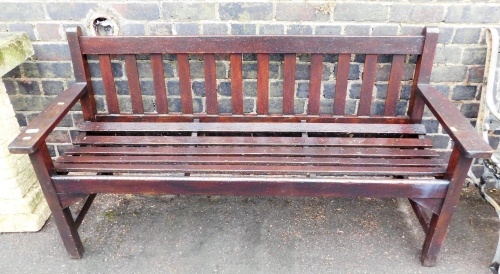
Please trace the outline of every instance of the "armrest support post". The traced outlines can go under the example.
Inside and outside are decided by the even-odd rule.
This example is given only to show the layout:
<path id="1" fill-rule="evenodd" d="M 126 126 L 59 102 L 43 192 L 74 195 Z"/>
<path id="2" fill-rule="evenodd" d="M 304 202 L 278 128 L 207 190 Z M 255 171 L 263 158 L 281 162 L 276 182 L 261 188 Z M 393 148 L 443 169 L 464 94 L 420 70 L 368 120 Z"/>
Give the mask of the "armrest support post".
<path id="1" fill-rule="evenodd" d="M 87 91 L 87 83 L 77 82 L 59 95 L 34 119 L 21 132 L 11 143 L 8 147 L 11 153 L 27 154 L 32 153 L 43 143 L 49 134 L 72 108 L 76 103 Z"/>

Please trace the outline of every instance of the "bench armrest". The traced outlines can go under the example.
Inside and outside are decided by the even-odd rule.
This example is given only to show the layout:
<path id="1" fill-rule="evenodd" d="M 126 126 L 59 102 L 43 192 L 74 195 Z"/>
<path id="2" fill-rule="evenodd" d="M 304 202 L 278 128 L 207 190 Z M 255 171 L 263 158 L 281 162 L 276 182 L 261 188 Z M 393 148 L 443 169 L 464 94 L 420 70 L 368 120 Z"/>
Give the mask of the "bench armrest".
<path id="1" fill-rule="evenodd" d="M 482 139 L 478 132 L 474 129 L 470 123 L 451 102 L 434 88 L 427 84 L 418 84 L 417 89 L 425 103 L 455 143 L 459 148 L 466 158 L 490 158 L 494 150 Z"/>
<path id="2" fill-rule="evenodd" d="M 77 82 L 64 91 L 59 95 L 36 117 L 30 122 L 28 126 L 24 128 L 18 136 L 10 143 L 8 147 L 11 153 L 26 154 L 36 151 L 42 141 L 43 142 L 49 134 L 65 116 L 69 111 L 87 90 L 87 83 Z"/>

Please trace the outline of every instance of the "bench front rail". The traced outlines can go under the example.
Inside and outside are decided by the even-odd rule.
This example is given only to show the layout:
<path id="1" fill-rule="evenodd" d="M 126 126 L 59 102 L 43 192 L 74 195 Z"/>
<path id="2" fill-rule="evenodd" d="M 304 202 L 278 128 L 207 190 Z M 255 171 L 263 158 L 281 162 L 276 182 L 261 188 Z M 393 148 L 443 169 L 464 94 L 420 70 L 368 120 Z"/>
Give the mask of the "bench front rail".
<path id="1" fill-rule="evenodd" d="M 490 156 L 492 151 L 452 103 L 429 84 L 438 33 L 435 28 L 426 28 L 422 35 L 397 37 L 283 36 L 153 37 L 86 37 L 78 29 L 67 33 L 77 82 L 60 95 L 22 131 L 9 147 L 12 153 L 28 153 L 66 248 L 72 258 L 81 258 L 83 247 L 77 230 L 96 195 L 100 193 L 192 194 L 213 195 L 396 197 L 408 198 L 426 235 L 421 256 L 422 265 L 434 265 L 459 197 L 461 189 L 473 158 Z M 72 140 L 73 145 L 54 161 L 51 157 L 45 139 L 79 100 L 84 120 Z M 436 150 L 421 121 L 426 105 L 455 143 L 451 154 Z M 229 69 L 230 94 L 221 94 L 221 81 L 218 69 L 224 58 Z M 352 61 L 364 58 L 361 79 L 353 83 L 350 74 Z M 95 79 L 90 76 L 89 61 L 98 62 L 103 91 L 98 91 Z M 334 82 L 333 103 L 325 104 L 327 89 L 326 79 Z M 69 206 L 83 199 L 87 199 L 74 219 Z M 113 67 L 118 62 L 125 64 L 124 76 L 116 76 Z M 402 87 L 411 83 L 410 100 L 403 100 Z M 386 85 L 385 96 L 374 95 L 374 86 Z M 383 80 L 377 72 L 390 65 L 389 79 Z M 168 85 L 168 73 L 178 81 L 177 91 Z M 139 65 L 149 65 L 150 75 L 139 74 Z M 248 79 L 254 79 L 251 87 L 256 99 L 248 98 Z M 203 75 L 196 75 L 192 67 L 203 63 Z M 354 85 L 361 85 L 358 97 L 348 92 Z M 144 76 L 151 83 L 152 91 L 143 87 Z M 277 83 L 282 85 L 279 94 L 269 88 Z M 127 91 L 124 97 L 120 84 L 125 78 Z M 271 113 L 276 103 L 281 105 L 280 113 Z M 307 92 L 298 88 L 307 79 Z M 382 64 L 378 61 L 388 56 L 390 63 Z M 124 104 L 129 104 L 131 112 L 123 112 Z M 221 103 L 230 100 L 230 110 Z M 415 64 L 410 63 L 414 54 L 418 57 Z M 174 67 L 172 73 L 165 69 L 166 65 Z M 333 76 L 324 75 L 332 67 Z M 255 69 L 253 74 L 248 72 L 248 67 Z M 297 68 L 306 65 L 307 70 Z"/>

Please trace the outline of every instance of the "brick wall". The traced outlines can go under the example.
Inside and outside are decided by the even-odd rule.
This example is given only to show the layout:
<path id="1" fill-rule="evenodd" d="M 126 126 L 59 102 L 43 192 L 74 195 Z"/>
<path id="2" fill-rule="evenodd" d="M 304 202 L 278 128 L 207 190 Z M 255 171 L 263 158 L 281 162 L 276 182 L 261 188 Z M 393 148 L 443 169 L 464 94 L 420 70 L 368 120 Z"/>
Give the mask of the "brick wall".
<path id="1" fill-rule="evenodd" d="M 483 27 L 492 25 L 500 27 L 500 3 L 496 1 L 445 1 L 441 0 L 415 1 L 270 1 L 261 2 L 233 1 L 109 1 L 38 1 L 2 2 L 0 16 L 0 31 L 26 31 L 34 44 L 35 57 L 12 71 L 3 78 L 16 112 L 19 123 L 25 125 L 56 95 L 72 83 L 73 79 L 68 49 L 65 41 L 64 28 L 77 25 L 88 30 L 91 19 L 101 14 L 107 14 L 116 20 L 121 35 L 234 34 L 240 35 L 261 34 L 306 34 L 377 35 L 403 35 L 420 33 L 423 26 L 430 25 L 440 27 L 439 44 L 431 81 L 445 94 L 455 102 L 465 116 L 474 122 L 479 107 L 480 85 L 483 77 L 486 52 Z M 82 119 L 79 114 L 71 113 L 50 137 L 52 154 L 56 157 L 70 140 L 70 129 Z M 220 110 L 227 109 L 229 104 L 228 65 L 218 61 L 217 68 L 219 82 Z M 254 108 L 255 92 L 252 71 L 254 64 L 250 55 L 244 67 L 247 80 L 245 84 L 245 110 L 250 111 Z M 437 148 L 450 149 L 450 142 L 432 117 L 426 117 L 425 122 Z M 307 94 L 307 66 L 301 66 L 299 57 L 297 72 L 298 77 L 297 104 L 299 113 L 305 103 L 304 94 Z M 361 63 L 354 62 L 351 68 L 349 95 L 354 101 L 358 92 Z M 281 77 L 279 63 L 270 65 L 271 97 L 279 92 Z M 176 81 L 169 81 L 168 88 L 172 99 L 169 103 L 174 109 L 179 102 L 175 97 L 178 87 Z M 201 62 L 191 61 L 192 76 L 203 74 Z M 195 98 L 203 95 L 202 84 L 195 80 L 192 87 Z M 115 76 L 123 78 L 123 65 L 117 60 L 113 65 Z M 91 62 L 94 81 L 99 95 L 100 76 L 95 71 L 97 63 Z M 323 89 L 324 100 L 332 99 L 328 86 L 332 84 L 325 81 Z M 166 76 L 175 79 L 177 73 L 173 67 L 169 67 L 167 59 Z M 147 95 L 151 88 L 150 83 L 142 81 L 143 92 Z M 280 108 L 280 102 L 271 98 L 270 107 Z M 194 111 L 203 109 L 203 100 L 199 99 Z M 490 136 L 494 145 L 498 144 L 498 136 Z M 145 99 L 146 109 L 153 101 Z M 104 108 L 103 100 L 98 100 L 100 107 Z M 326 80 L 334 76 L 326 75 Z M 121 84 L 118 80 L 118 91 Z"/>

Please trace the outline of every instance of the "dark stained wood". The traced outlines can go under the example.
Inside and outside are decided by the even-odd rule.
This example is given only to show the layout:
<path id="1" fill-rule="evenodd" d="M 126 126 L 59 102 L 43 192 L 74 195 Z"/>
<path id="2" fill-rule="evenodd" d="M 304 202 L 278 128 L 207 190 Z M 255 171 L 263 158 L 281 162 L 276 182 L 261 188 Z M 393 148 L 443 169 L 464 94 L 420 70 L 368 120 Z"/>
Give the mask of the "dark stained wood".
<path id="1" fill-rule="evenodd" d="M 230 182 L 223 177 L 183 177 L 170 176 L 166 177 L 157 176 L 153 177 L 121 176 L 54 176 L 53 179 L 56 189 L 60 193 L 71 191 L 87 193 L 142 193 L 157 194 L 168 193 L 172 194 L 233 195 L 248 195 L 257 196 L 262 195 L 295 196 L 352 196 L 353 192 L 360 196 L 367 197 L 405 197 L 416 198 L 420 197 L 443 198 L 449 181 L 435 179 L 431 180 L 419 179 L 411 180 L 407 179 L 403 180 L 327 178 L 302 178 L 280 177 L 273 178 L 257 177 L 234 177 Z M 83 180 L 86 184 L 80 184 Z"/>
<path id="2" fill-rule="evenodd" d="M 191 146 L 185 147 L 170 147 L 162 146 L 160 147 L 74 147 L 66 150 L 65 154 L 70 155 L 81 155 L 85 154 L 100 155 L 187 155 L 192 156 L 197 155 L 206 156 L 210 155 L 241 156 L 268 156 L 272 157 L 279 156 L 297 156 L 320 157 L 356 157 L 363 158 L 370 157 L 401 158 L 424 157 L 440 157 L 436 151 L 432 150 L 398 149 L 399 148 L 343 147 L 247 147 L 195 147 Z"/>
<path id="3" fill-rule="evenodd" d="M 106 164 L 105 166 L 93 164 L 87 164 L 81 163 L 77 164 L 63 163 L 56 163 L 56 168 L 58 171 L 71 172 L 118 172 L 122 173 L 133 172 L 169 172 L 175 173 L 228 174 L 252 174 L 281 175 L 285 174 L 294 175 L 298 175 L 306 173 L 315 173 L 319 175 L 353 175 L 386 176 L 394 174 L 399 174 L 407 176 L 442 176 L 446 167 L 416 167 L 410 166 L 400 167 L 368 166 L 301 166 L 300 170 L 296 166 L 263 165 L 218 165 L 216 170 L 212 164 L 205 165 L 163 164 L 159 165 L 143 164 Z"/>
<path id="4" fill-rule="evenodd" d="M 361 91 L 360 96 L 360 100 L 359 104 L 358 115 L 365 116 L 369 116 L 371 111 L 372 95 L 375 81 L 377 66 L 377 60 L 378 56 L 371 54 L 367 54 L 365 58 Z"/>
<path id="5" fill-rule="evenodd" d="M 119 114 L 120 112 L 118 100 L 117 93 L 115 85 L 114 78 L 112 71 L 111 63 L 109 55 L 99 55 L 99 61 L 102 78 L 103 83 L 106 97 L 107 108 L 109 113 L 114 114 Z"/>
<path id="6" fill-rule="evenodd" d="M 424 37 L 420 36 L 395 36 L 391 37 L 349 36 L 311 36 L 303 35 L 297 36 L 287 35 L 285 36 L 188 36 L 144 36 L 138 37 L 132 36 L 128 37 L 120 36 L 98 36 L 94 37 L 86 36 L 80 38 L 81 47 L 84 54 L 136 54 L 159 53 L 196 53 L 200 54 L 208 53 L 320 53 L 339 54 L 343 53 L 358 54 L 421 54 Z"/>
<path id="7" fill-rule="evenodd" d="M 399 94 L 401 86 L 401 81 L 403 76 L 404 70 L 404 64 L 406 56 L 404 55 L 394 55 L 392 60 L 390 76 L 386 98 L 384 113 L 384 115 L 391 116 L 396 115 L 397 104 L 399 99 Z"/>
<path id="8" fill-rule="evenodd" d="M 87 93 L 82 96 L 81 99 L 82 114 L 85 121 L 93 120 L 97 112 L 93 89 L 91 79 L 89 66 L 87 61 L 82 54 L 79 39 L 82 35 L 82 31 L 80 27 L 78 27 L 69 29 L 66 33 L 68 43 L 73 66 L 72 65 L 76 82 L 87 82 Z"/>
<path id="9" fill-rule="evenodd" d="M 434 115 L 455 143 L 467 158 L 490 158 L 494 150 L 486 143 L 478 140 L 478 136 L 471 124 L 450 101 L 430 85 L 422 85 L 418 85 L 418 96 L 422 97 L 429 109 Z"/>
<path id="10" fill-rule="evenodd" d="M 54 168 L 49 151 L 45 143 L 43 143 L 35 152 L 29 155 L 32 164 L 38 180 L 52 214 L 54 220 L 67 251 L 71 258 L 80 259 L 82 256 L 84 249 L 71 213 L 70 209 L 61 207 L 57 196 L 57 192 L 54 187 L 51 177 L 54 173 Z"/>
<path id="11" fill-rule="evenodd" d="M 79 213 L 78 214 L 76 219 L 75 220 L 75 225 L 77 229 L 78 229 L 87 213 L 96 196 L 96 194 L 90 194 L 87 198 Z"/>
<path id="12" fill-rule="evenodd" d="M 472 159 L 466 157 L 462 154 L 457 146 L 455 146 L 451 155 L 446 178 L 450 180 L 450 184 L 439 215 L 435 214 L 431 218 L 428 231 L 424 242 L 420 259 L 424 266 L 434 266 L 437 260 L 437 256 L 444 241 L 453 214 L 456 208 L 467 174 L 472 163 Z"/>
<path id="13" fill-rule="evenodd" d="M 37 150 L 37 148 L 42 145 L 49 134 L 66 115 L 87 90 L 87 83 L 75 83 L 55 98 L 38 116 L 31 120 L 28 126 L 21 130 L 21 133 L 10 143 L 8 147 L 11 153 L 32 153 Z"/>
<path id="14" fill-rule="evenodd" d="M 162 54 L 151 54 L 150 58 L 151 60 L 152 72 L 153 82 L 155 93 L 155 99 L 156 111 L 160 114 L 164 114 L 168 113 L 167 92 L 165 82 Z"/>
<path id="15" fill-rule="evenodd" d="M 423 36 L 387 37 L 310 36 L 260 36 L 82 37 L 79 29 L 68 34 L 77 84 L 64 92 L 14 140 L 10 147 L 13 152 L 28 153 L 68 253 L 74 258 L 80 258 L 83 250 L 77 230 L 97 193 L 236 195 L 291 196 L 405 197 L 409 199 L 426 235 L 421 257 L 422 264 L 428 266 L 435 264 L 437 255 L 442 245 L 467 172 L 474 156 L 490 156 L 491 150 L 449 101 L 428 85 L 437 41 L 437 28 L 427 28 Z M 81 97 L 84 122 L 73 139 L 73 145 L 53 162 L 45 141 L 49 133 Z M 393 55 L 384 115 L 371 115 L 372 94 L 377 67 L 377 57 L 381 54 Z M 269 115 L 269 54 L 285 54 L 283 69 L 284 90 L 283 101 L 283 113 Z M 431 140 L 425 137 L 425 126 L 420 123 L 425 103 L 452 137 L 455 146 L 450 157 L 433 148 Z M 320 113 L 323 54 L 338 54 L 333 115 Z M 244 53 L 257 54 L 257 90 L 256 113 L 244 113 L 243 104 L 242 57 Z M 347 91 L 352 53 L 366 55 L 358 115 L 346 115 Z M 294 114 L 296 54 L 311 54 L 307 114 Z M 232 113 L 218 113 L 215 56 L 219 53 L 230 58 Z M 135 54 L 150 55 L 157 113 L 144 113 Z M 164 53 L 176 55 L 182 113 L 168 113 L 167 94 L 162 58 Z M 96 114 L 92 90 L 85 86 L 90 82 L 86 54 L 98 54 L 108 105 L 109 113 Z M 110 58 L 125 55 L 126 71 L 134 114 L 121 114 L 112 72 Z M 407 54 L 421 55 L 418 59 L 408 115 L 395 116 L 405 60 Z M 203 55 L 206 98 L 206 113 L 193 114 L 193 100 L 189 55 L 194 58 Z M 68 206 L 88 194 L 88 198 L 75 221 Z M 425 213 L 426 208 L 434 215 L 429 219 Z"/>
<path id="16" fill-rule="evenodd" d="M 439 214 L 442 206 L 443 200 L 441 199 L 414 199 L 413 201 L 419 205 L 420 206 L 428 210 L 433 213 L 438 214 Z"/>
<path id="17" fill-rule="evenodd" d="M 57 163 L 84 164 L 176 164 L 205 165 L 209 163 L 212 165 L 283 165 L 294 166 L 309 165 L 332 166 L 384 166 L 391 167 L 404 166 L 429 167 L 446 166 L 446 163 L 440 159 L 430 158 L 410 158 L 406 159 L 396 158 L 357 158 L 339 157 L 335 158 L 331 157 L 292 157 L 288 156 L 282 157 L 276 156 L 272 157 L 268 156 L 202 156 L 204 155 L 190 156 L 190 155 L 181 157 L 177 156 L 127 156 L 107 156 L 100 155 L 96 156 L 61 156 L 57 159 Z M 217 167 L 214 166 L 214 172 L 217 172 Z"/>
<path id="18" fill-rule="evenodd" d="M 61 207 L 64 208 L 68 207 L 80 201 L 88 196 L 89 195 L 83 194 L 77 194 L 73 193 L 71 194 L 58 194 L 58 199 Z"/>
<path id="19" fill-rule="evenodd" d="M 283 79 L 283 114 L 294 114 L 295 90 L 295 84 L 296 62 L 296 54 L 284 54 L 283 71 L 284 74 Z"/>
<path id="20" fill-rule="evenodd" d="M 417 97 L 417 84 L 429 84 L 430 80 L 431 73 L 434 62 L 434 58 L 438 41 L 439 31 L 438 27 L 427 27 L 423 29 L 423 34 L 425 38 L 423 48 L 422 54 L 418 56 L 418 58 L 413 78 L 411 94 L 409 102 L 408 110 L 408 114 L 415 123 L 420 123 L 422 119 L 423 113 L 423 109 L 424 105 L 422 102 L 420 97 Z"/>
<path id="21" fill-rule="evenodd" d="M 337 67 L 336 82 L 334 102 L 334 107 L 333 111 L 334 115 L 344 115 L 345 113 L 346 102 L 348 79 L 350 66 L 350 62 L 351 54 L 340 54 L 338 63 Z"/>
<path id="22" fill-rule="evenodd" d="M 363 117 L 355 115 L 344 115 L 340 116 L 322 115 L 303 115 L 299 114 L 289 115 L 258 115 L 254 114 L 234 115 L 223 114 L 213 115 L 207 115 L 201 112 L 200 114 L 184 115 L 173 114 L 167 115 L 150 114 L 138 115 L 122 114 L 118 115 L 96 114 L 96 121 L 101 122 L 191 122 L 198 118 L 200 122 L 259 122 L 299 122 L 303 120 L 314 123 L 343 123 L 382 124 L 407 124 L 411 123 L 409 117 L 405 116 L 399 116 L 395 117 L 387 116 L 381 116 Z"/>
<path id="23" fill-rule="evenodd" d="M 188 114 L 193 114 L 193 105 L 192 98 L 191 83 L 190 68 L 188 55 L 183 53 L 184 54 L 177 54 L 178 71 L 180 91 L 181 95 L 182 112 Z"/>
<path id="24" fill-rule="evenodd" d="M 207 114 L 217 114 L 218 112 L 217 94 L 216 71 L 215 54 L 204 54 L 203 57 L 204 69 L 205 83 L 206 105 L 206 110 Z"/>
<path id="25" fill-rule="evenodd" d="M 231 84 L 232 111 L 233 114 L 243 114 L 243 91 L 242 68 L 242 54 L 231 54 L 230 57 Z"/>
<path id="26" fill-rule="evenodd" d="M 78 136 L 72 140 L 74 144 L 85 145 L 183 145 L 207 145 L 268 146 L 338 146 L 347 147 L 351 146 L 358 147 L 391 147 L 414 148 L 427 148 L 432 147 L 432 143 L 430 139 L 407 138 L 367 138 L 345 137 L 314 137 L 310 138 L 304 137 L 262 137 L 254 136 L 250 137 L 232 136 L 224 136 L 224 138 L 217 136 L 116 136 L 85 135 L 87 136 Z"/>
<path id="27" fill-rule="evenodd" d="M 136 58 L 135 55 L 125 55 L 125 64 L 130 94 L 133 114 L 140 114 L 144 113 L 144 109 L 140 84 Z"/>
<path id="28" fill-rule="evenodd" d="M 426 233 L 427 234 L 429 227 L 430 219 L 425 211 L 415 202 L 411 199 L 409 199 L 410 204 L 422 228 L 425 234 Z"/>
<path id="29" fill-rule="evenodd" d="M 344 133 L 365 133 L 380 134 L 384 133 L 389 134 L 393 133 L 400 134 L 425 134 L 425 126 L 420 124 L 373 124 L 369 125 L 359 124 L 338 124 L 316 123 L 221 123 L 149 123 L 145 122 L 139 123 L 123 123 L 87 122 L 80 125 L 80 131 L 133 132 L 165 132 L 169 131 L 176 132 L 272 132 L 321 132 Z"/>
<path id="30" fill-rule="evenodd" d="M 307 113 L 313 115 L 318 115 L 320 110 L 320 103 L 321 83 L 323 68 L 322 64 L 323 58 L 323 54 L 312 54 L 311 57 L 310 72 L 309 93 L 308 108 Z"/>
<path id="31" fill-rule="evenodd" d="M 269 110 L 269 54 L 258 54 L 257 57 L 257 100 L 256 104 L 257 108 L 257 114 L 267 114 Z"/>

